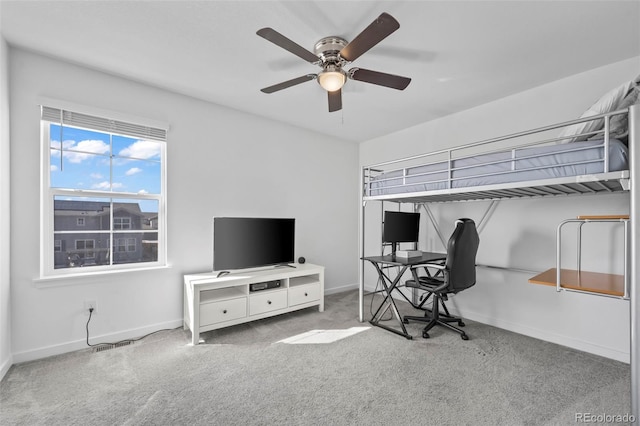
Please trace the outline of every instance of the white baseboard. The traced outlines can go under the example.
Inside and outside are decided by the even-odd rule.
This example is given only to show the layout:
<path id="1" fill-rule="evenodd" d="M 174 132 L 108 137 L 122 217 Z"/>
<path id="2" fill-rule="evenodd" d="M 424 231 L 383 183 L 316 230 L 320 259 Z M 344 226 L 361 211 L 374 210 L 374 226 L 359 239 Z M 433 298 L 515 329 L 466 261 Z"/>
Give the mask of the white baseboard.
<path id="1" fill-rule="evenodd" d="M 85 339 L 43 347 L 21 352 L 13 353 L 13 363 L 19 363 L 26 362 L 84 349 L 88 349 Z M 150 325 L 135 329 L 126 330 L 124 331 L 91 337 L 89 342 L 93 344 L 103 342 L 117 342 L 122 340 L 138 338 L 152 332 L 165 329 L 171 329 L 179 327 L 183 325 L 183 319 Z"/>
<path id="2" fill-rule="evenodd" d="M 333 287 L 329 289 L 328 290 L 325 286 L 325 295 L 327 295 L 339 293 L 358 289 L 359 284 L 357 283 L 353 283 L 355 284 L 349 284 L 338 287 Z"/>
<path id="3" fill-rule="evenodd" d="M 12 356 L 10 356 L 0 364 L 0 382 L 4 378 L 6 374 L 9 370 L 12 365 L 13 365 L 13 361 Z"/>
<path id="4" fill-rule="evenodd" d="M 629 364 L 630 362 L 630 353 L 602 346 L 576 339 L 570 336 L 562 335 L 546 330 L 537 329 L 523 324 L 515 323 L 494 318 L 475 312 L 465 311 L 461 317 L 474 321 L 493 326 L 527 336 L 552 343 L 611 359 Z M 450 308 L 452 315 L 461 315 L 456 310 Z"/>

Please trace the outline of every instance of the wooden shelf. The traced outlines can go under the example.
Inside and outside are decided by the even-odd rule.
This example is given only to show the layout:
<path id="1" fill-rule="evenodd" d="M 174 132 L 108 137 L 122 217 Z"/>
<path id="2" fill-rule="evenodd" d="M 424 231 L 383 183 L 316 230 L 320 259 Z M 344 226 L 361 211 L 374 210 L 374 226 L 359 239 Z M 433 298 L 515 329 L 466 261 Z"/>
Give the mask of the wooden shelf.
<path id="1" fill-rule="evenodd" d="M 617 296 L 624 297 L 624 276 L 622 275 L 564 269 L 561 269 L 561 287 L 563 288 Z M 552 268 L 529 279 L 529 283 L 547 285 L 556 287 L 556 268 Z"/>
<path id="2" fill-rule="evenodd" d="M 627 220 L 629 219 L 629 215 L 581 215 L 576 217 L 579 220 L 588 220 L 592 221 L 605 220 Z"/>

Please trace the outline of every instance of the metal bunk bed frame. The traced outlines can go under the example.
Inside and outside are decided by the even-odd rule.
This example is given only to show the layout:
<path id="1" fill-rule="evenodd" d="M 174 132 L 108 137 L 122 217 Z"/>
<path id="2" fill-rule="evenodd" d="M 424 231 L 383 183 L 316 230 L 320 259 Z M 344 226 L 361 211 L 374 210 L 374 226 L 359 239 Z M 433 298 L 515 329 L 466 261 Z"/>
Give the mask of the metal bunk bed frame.
<path id="1" fill-rule="evenodd" d="M 517 198 L 606 193 L 628 191 L 630 195 L 629 212 L 628 260 L 630 317 L 631 415 L 640 420 L 640 296 L 637 285 L 640 275 L 640 228 L 638 224 L 640 220 L 640 131 L 640 103 L 626 109 L 561 123 L 473 143 L 450 149 L 399 159 L 362 167 L 360 187 L 361 191 L 361 209 L 360 213 L 361 237 L 360 259 L 365 258 L 365 208 L 368 201 L 385 201 L 420 204 L 428 214 L 441 240 L 443 240 L 427 204 L 432 203 L 481 200 L 499 200 Z M 604 172 L 585 176 L 573 176 L 487 185 L 476 187 L 454 187 L 452 161 L 455 153 L 464 149 L 480 147 L 582 123 L 598 119 L 604 120 L 604 129 L 598 132 L 592 132 L 586 135 L 602 134 L 604 138 Z M 371 195 L 371 177 L 387 168 L 429 157 L 434 155 L 446 155 L 448 164 L 446 188 L 428 191 L 378 195 Z M 609 141 L 610 117 L 621 114 L 628 114 L 628 170 L 616 171 L 609 171 Z M 359 321 L 364 322 L 364 285 L 365 263 L 362 259 L 359 274 Z M 481 227 L 495 203 L 491 202 L 479 225 Z M 559 137 L 537 142 L 538 144 L 557 142 L 563 139 Z M 403 172 L 403 180 L 406 175 L 406 167 L 399 167 Z M 534 144 L 519 145 L 517 149 Z"/>

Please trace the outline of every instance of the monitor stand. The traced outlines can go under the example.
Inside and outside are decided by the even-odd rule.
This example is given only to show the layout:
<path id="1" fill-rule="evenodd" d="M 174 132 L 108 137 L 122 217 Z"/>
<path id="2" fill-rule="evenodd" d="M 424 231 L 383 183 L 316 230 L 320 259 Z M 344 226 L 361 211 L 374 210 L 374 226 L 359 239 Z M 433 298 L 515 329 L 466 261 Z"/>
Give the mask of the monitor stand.
<path id="1" fill-rule="evenodd" d="M 399 244 L 399 243 L 394 242 L 392 243 L 391 244 L 392 250 L 391 255 L 393 260 L 397 259 L 396 258 L 396 252 L 398 248 Z"/>
<path id="2" fill-rule="evenodd" d="M 287 267 L 294 268 L 295 270 L 296 266 L 294 265 L 292 265 L 288 263 L 283 263 L 273 266 L 276 268 L 283 267 Z"/>

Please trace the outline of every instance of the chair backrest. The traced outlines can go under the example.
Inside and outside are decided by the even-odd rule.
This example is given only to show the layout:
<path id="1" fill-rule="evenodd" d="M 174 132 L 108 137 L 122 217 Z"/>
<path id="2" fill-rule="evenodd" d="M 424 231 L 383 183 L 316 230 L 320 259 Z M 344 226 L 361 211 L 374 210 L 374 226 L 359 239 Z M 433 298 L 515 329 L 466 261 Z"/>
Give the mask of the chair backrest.
<path id="1" fill-rule="evenodd" d="M 445 263 L 445 279 L 448 283 L 447 292 L 454 293 L 473 286 L 476 282 L 476 256 L 479 244 L 479 238 L 475 223 L 473 220 L 466 218 L 456 220 L 456 227 L 451 236 L 448 242 L 447 251 L 447 255 Z"/>

